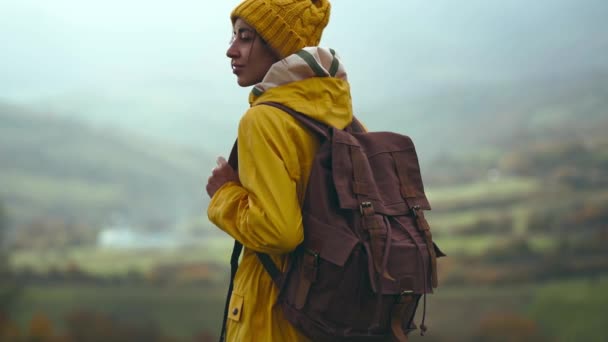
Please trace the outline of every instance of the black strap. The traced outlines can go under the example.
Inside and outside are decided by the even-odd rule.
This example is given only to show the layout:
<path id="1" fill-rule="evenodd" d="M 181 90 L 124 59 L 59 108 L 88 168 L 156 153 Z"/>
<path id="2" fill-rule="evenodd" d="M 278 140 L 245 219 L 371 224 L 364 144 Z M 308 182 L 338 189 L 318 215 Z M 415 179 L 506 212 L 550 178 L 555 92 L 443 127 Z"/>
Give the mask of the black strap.
<path id="1" fill-rule="evenodd" d="M 234 278 L 238 268 L 238 262 L 243 246 L 241 243 L 235 240 L 230 262 L 231 268 L 230 281 L 226 300 L 223 320 L 221 332 L 219 341 L 221 342 L 225 341 L 226 326 L 228 314 L 230 300 L 233 289 L 234 283 Z"/>
<path id="2" fill-rule="evenodd" d="M 226 299 L 223 319 L 221 331 L 220 336 L 220 342 L 225 341 L 226 326 L 229 307 L 230 299 L 232 294 L 234 283 L 234 278 L 238 268 L 238 262 L 243 246 L 241 243 L 235 240 L 231 256 L 230 263 L 231 268 L 230 275 L 230 281 Z M 234 170 L 238 170 L 238 140 L 235 140 L 231 152 L 229 156 L 228 163 Z"/>
<path id="3" fill-rule="evenodd" d="M 236 171 L 238 171 L 238 139 L 236 139 L 234 143 L 230 154 L 228 160 L 228 164 Z"/>
<path id="4" fill-rule="evenodd" d="M 258 258 L 264 267 L 267 272 L 270 276 L 275 284 L 279 290 L 281 287 L 283 274 L 278 268 L 269 255 L 264 253 L 256 252 Z"/>

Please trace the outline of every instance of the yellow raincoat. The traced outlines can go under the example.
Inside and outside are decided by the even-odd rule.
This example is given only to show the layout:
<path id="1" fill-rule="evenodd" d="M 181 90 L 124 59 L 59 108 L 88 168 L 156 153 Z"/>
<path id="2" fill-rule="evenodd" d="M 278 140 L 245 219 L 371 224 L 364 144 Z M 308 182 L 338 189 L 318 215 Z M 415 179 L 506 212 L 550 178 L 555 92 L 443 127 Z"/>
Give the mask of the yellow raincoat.
<path id="1" fill-rule="evenodd" d="M 250 99 L 251 107 L 240 120 L 238 135 L 239 173 L 241 184 L 230 182 L 223 185 L 213 197 L 208 208 L 208 217 L 214 224 L 244 245 L 244 252 L 234 282 L 234 288 L 228 312 L 227 341 L 307 341 L 284 317 L 280 307 L 274 306 L 279 291 L 255 254 L 256 251 L 269 254 L 277 266 L 284 271 L 287 264 L 287 254 L 303 241 L 303 231 L 301 209 L 311 165 L 318 146 L 318 139 L 305 129 L 291 116 L 277 108 L 259 104 L 263 102 L 278 102 L 320 121 L 339 128 L 347 126 L 352 121 L 352 111 L 350 91 L 345 72 L 333 50 L 318 48 L 307 48 L 273 65 L 262 82 L 253 89 Z"/>

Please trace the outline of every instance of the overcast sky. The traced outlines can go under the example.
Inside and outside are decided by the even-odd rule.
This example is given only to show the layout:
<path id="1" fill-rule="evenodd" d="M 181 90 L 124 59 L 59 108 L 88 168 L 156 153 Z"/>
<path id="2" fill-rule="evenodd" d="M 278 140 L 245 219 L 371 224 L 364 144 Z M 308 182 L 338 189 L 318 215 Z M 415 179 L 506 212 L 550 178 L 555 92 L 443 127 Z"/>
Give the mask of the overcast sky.
<path id="1" fill-rule="evenodd" d="M 208 115 L 210 121 L 239 118 L 247 104 L 246 98 L 249 90 L 237 87 L 225 53 L 231 33 L 229 12 L 240 1 L 174 0 L 170 1 L 130 0 L 1 0 L 0 5 L 0 100 L 21 104 L 60 103 L 62 110 L 81 113 L 85 117 L 100 117 L 111 121 L 119 118 L 95 112 L 103 107 L 128 109 L 133 121 L 141 120 L 143 113 L 156 116 L 149 108 L 173 109 L 175 117 Z M 430 93 L 439 88 L 461 85 L 508 82 L 560 73 L 608 69 L 608 0 L 465 0 L 408 0 L 334 0 L 331 19 L 321 44 L 335 48 L 342 57 L 352 84 L 355 108 L 368 107 L 378 102 Z M 191 108 L 202 106 L 207 109 L 203 114 Z"/>

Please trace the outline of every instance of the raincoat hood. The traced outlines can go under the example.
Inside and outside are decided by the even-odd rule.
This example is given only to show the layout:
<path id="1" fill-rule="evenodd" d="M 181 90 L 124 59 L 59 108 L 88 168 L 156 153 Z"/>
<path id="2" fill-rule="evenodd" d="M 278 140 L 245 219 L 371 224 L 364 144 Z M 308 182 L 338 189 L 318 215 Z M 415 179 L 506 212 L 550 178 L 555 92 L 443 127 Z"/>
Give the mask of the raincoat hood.
<path id="1" fill-rule="evenodd" d="M 333 49 L 318 47 L 308 47 L 273 64 L 262 81 L 254 87 L 250 95 L 249 101 L 252 107 L 262 102 L 278 102 L 314 119 L 341 129 L 347 126 L 352 120 L 352 104 L 349 84 L 347 80 L 347 75 L 343 65 Z"/>

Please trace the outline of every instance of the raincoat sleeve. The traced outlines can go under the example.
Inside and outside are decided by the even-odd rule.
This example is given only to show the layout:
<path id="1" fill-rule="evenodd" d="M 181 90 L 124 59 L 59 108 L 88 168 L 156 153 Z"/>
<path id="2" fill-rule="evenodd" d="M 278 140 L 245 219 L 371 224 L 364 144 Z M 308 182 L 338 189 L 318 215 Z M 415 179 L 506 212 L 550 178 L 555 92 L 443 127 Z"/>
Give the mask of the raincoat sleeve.
<path id="1" fill-rule="evenodd" d="M 233 182 L 226 183 L 215 193 L 208 207 L 208 216 L 211 222 L 250 249 L 269 254 L 284 254 L 293 250 L 303 241 L 303 232 L 301 210 L 297 193 L 297 167 L 293 163 L 298 160 L 293 142 L 289 138 L 282 116 L 260 106 L 250 108 L 240 121 L 238 136 L 239 170 L 240 184 Z"/>

